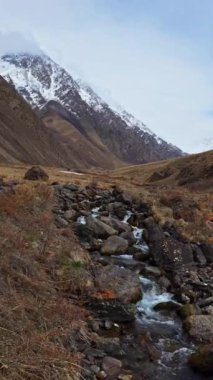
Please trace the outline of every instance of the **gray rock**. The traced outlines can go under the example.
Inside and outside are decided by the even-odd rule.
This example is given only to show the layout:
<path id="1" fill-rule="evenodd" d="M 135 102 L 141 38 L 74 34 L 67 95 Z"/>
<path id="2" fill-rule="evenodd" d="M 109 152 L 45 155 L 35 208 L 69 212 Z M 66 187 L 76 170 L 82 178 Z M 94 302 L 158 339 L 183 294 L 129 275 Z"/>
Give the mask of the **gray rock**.
<path id="1" fill-rule="evenodd" d="M 119 220 L 111 217 L 101 217 L 101 221 L 102 221 L 110 226 L 114 229 L 118 231 L 119 233 L 126 232 L 131 232 L 131 228 L 130 225 Z"/>
<path id="2" fill-rule="evenodd" d="M 57 227 L 61 228 L 65 227 L 69 225 L 68 221 L 61 217 L 62 216 L 57 215 L 55 218 L 55 222 L 57 226 Z"/>
<path id="3" fill-rule="evenodd" d="M 108 374 L 106 375 L 113 376 L 118 376 L 120 372 L 122 367 L 122 363 L 121 361 L 117 359 L 112 357 L 107 356 L 103 359 L 102 366 L 103 370 Z"/>
<path id="4" fill-rule="evenodd" d="M 67 210 L 64 214 L 64 217 L 67 221 L 74 220 L 76 219 L 77 213 L 75 210 L 71 209 Z"/>
<path id="5" fill-rule="evenodd" d="M 79 186 L 75 184 L 69 183 L 71 184 L 66 184 L 65 183 L 64 188 L 69 190 L 75 192 L 79 190 Z"/>
<path id="6" fill-rule="evenodd" d="M 112 213 L 118 217 L 119 219 L 123 220 L 124 216 L 125 218 L 126 212 L 126 206 L 121 202 L 113 202 L 108 205 L 108 209 L 110 213 Z"/>
<path id="7" fill-rule="evenodd" d="M 180 310 L 182 305 L 176 302 L 172 301 L 167 301 L 169 302 L 161 302 L 155 305 L 154 308 L 155 311 L 165 311 L 169 312 L 172 311 L 176 311 Z"/>
<path id="8" fill-rule="evenodd" d="M 107 319 L 117 323 L 122 323 L 133 322 L 135 318 L 137 312 L 137 308 L 136 305 L 132 304 L 125 304 L 124 302 L 114 299 L 108 299 L 106 300 L 102 299 L 98 299 L 92 298 L 89 303 L 88 305 L 91 309 L 94 314 L 97 315 L 100 320 L 105 320 Z"/>
<path id="9" fill-rule="evenodd" d="M 155 242 L 150 245 L 150 253 L 154 259 L 156 264 L 166 270 L 173 271 L 184 266 L 190 266 L 194 264 L 193 257 L 192 249 L 190 244 L 185 244 L 176 240 L 172 238 L 165 238 L 156 242 Z"/>
<path id="10" fill-rule="evenodd" d="M 134 245 L 137 241 L 133 233 L 131 232 L 124 232 L 120 234 L 120 238 L 121 237 L 124 239 L 128 241 L 129 246 L 130 246 Z"/>
<path id="11" fill-rule="evenodd" d="M 114 298 L 124 302 L 125 303 L 135 303 L 141 299 L 142 297 L 141 283 L 140 280 L 139 275 L 132 271 L 118 266 L 112 265 L 107 265 L 109 266 L 97 268 L 96 273 L 96 287 L 98 291 L 104 291 L 107 289 L 111 290 L 114 294 Z"/>
<path id="12" fill-rule="evenodd" d="M 204 254 L 199 246 L 195 244 L 192 244 L 193 255 L 195 262 L 196 262 L 201 266 L 206 266 L 207 262 L 207 260 Z"/>
<path id="13" fill-rule="evenodd" d="M 191 337 L 195 339 L 196 341 L 206 343 L 211 343 L 213 340 L 213 316 L 211 315 L 195 315 L 188 317 L 184 323 L 184 326 Z"/>
<path id="14" fill-rule="evenodd" d="M 213 305 L 213 296 L 206 298 L 199 301 L 198 303 L 201 308 L 203 307 L 207 307 L 208 306 Z"/>
<path id="15" fill-rule="evenodd" d="M 202 244 L 201 247 L 203 253 L 208 263 L 213 263 L 213 244 Z"/>
<path id="16" fill-rule="evenodd" d="M 118 236 L 110 236 L 104 243 L 101 249 L 101 253 L 104 255 L 114 255 L 125 254 L 125 253 L 128 249 L 128 241 Z"/>
<path id="17" fill-rule="evenodd" d="M 48 181 L 49 177 L 47 173 L 39 166 L 32 166 L 25 174 L 24 179 L 27 180 L 31 180 L 36 181 L 34 180 Z"/>
<path id="18" fill-rule="evenodd" d="M 149 217 L 144 220 L 143 224 L 144 228 L 145 226 L 146 232 L 144 235 L 144 239 L 146 239 L 146 242 L 151 243 L 157 242 L 165 238 L 164 232 L 163 231 L 161 227 L 156 223 L 152 217 Z"/>
<path id="19" fill-rule="evenodd" d="M 114 229 L 108 225 L 97 219 L 92 217 L 93 216 L 90 216 L 86 218 L 86 224 L 90 229 L 92 231 L 92 235 L 95 237 L 99 238 L 103 238 L 103 239 L 113 235 L 116 235 L 118 232 Z"/>
<path id="20" fill-rule="evenodd" d="M 213 375 L 213 344 L 209 344 L 201 347 L 194 353 L 190 355 L 188 363 L 195 371 L 198 371 L 207 375 Z"/>

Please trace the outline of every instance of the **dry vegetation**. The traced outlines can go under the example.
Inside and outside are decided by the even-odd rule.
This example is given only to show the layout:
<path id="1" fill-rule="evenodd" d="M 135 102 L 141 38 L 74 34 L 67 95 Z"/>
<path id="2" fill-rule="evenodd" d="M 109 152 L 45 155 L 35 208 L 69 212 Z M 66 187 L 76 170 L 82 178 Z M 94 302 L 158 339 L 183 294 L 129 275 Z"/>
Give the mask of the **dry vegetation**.
<path id="1" fill-rule="evenodd" d="M 0 166 L 0 174 L 6 181 L 15 180 L 20 181 L 15 193 L 0 195 L 0 250 L 1 254 L 0 281 L 1 300 L 0 305 L 0 379 L 20 379 L 39 380 L 58 379 L 62 380 L 79 379 L 81 358 L 73 346 L 76 335 L 82 339 L 88 339 L 84 323 L 87 313 L 76 300 L 76 295 L 83 294 L 91 287 L 91 278 L 87 269 L 89 259 L 86 252 L 81 248 L 70 228 L 59 230 L 55 227 L 51 210 L 55 202 L 51 187 L 43 183 L 33 184 L 22 179 L 28 167 L 24 166 Z M 85 171 L 82 176 L 61 173 L 60 169 L 46 168 L 50 177 L 49 183 L 56 181 L 63 183 L 70 181 L 84 186 L 89 183 L 105 188 L 116 184 L 132 197 L 139 197 L 150 203 L 154 214 L 161 224 L 174 224 L 187 239 L 213 242 L 211 232 L 206 225 L 207 216 L 212 216 L 213 194 L 208 181 L 212 180 L 211 174 L 207 181 L 191 183 L 187 186 L 179 186 L 175 179 L 182 168 L 183 159 L 170 162 L 170 177 L 149 183 L 149 178 L 159 169 L 162 175 L 162 169 L 166 164 L 168 172 L 168 162 L 155 163 L 123 169 L 111 172 Z M 192 166 L 192 161 L 186 158 L 187 162 Z M 211 165 L 212 153 L 208 158 Z"/>
<path id="2" fill-rule="evenodd" d="M 45 168 L 50 176 L 49 183 L 57 181 L 61 183 L 72 182 L 84 186 L 92 183 L 102 188 L 110 187 L 115 184 L 132 196 L 141 197 L 152 205 L 153 212 L 156 218 L 162 225 L 166 223 L 175 225 L 185 237 L 193 241 L 205 241 L 212 242 L 212 231 L 207 227 L 206 223 L 207 219 L 213 215 L 213 151 L 169 161 L 156 162 L 143 165 L 133 166 L 110 171 L 86 170 L 79 175 L 68 173 L 62 173 L 61 169 L 53 168 Z M 9 167 L 1 166 L 0 171 L 1 175 L 7 180 L 15 179 L 20 180 L 24 183 L 22 179 L 27 168 L 26 166 L 17 166 Z M 182 181 L 184 180 L 185 184 L 180 184 L 180 176 Z"/>
<path id="3" fill-rule="evenodd" d="M 81 306 L 70 302 L 69 297 L 79 291 L 83 292 L 85 284 L 82 280 L 88 260 L 87 255 L 79 245 L 71 230 L 57 230 L 53 223 L 51 210 L 55 201 L 49 186 L 43 184 L 24 184 L 19 186 L 15 194 L 0 195 L 0 249 L 1 255 L 0 278 L 0 291 L 1 295 L 0 310 L 0 331 L 1 335 L 0 350 L 0 379 L 27 379 L 31 380 L 46 379 L 78 379 L 81 358 L 66 341 L 68 337 L 78 334 L 83 336 L 84 322 L 87 313 Z"/>

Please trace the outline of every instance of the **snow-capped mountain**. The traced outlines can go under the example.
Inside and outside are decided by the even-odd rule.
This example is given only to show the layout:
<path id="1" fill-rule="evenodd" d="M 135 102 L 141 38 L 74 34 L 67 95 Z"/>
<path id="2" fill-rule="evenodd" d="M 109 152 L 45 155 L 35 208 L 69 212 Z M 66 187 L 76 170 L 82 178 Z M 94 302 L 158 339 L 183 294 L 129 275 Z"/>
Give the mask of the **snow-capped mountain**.
<path id="1" fill-rule="evenodd" d="M 91 140 L 94 133 L 97 134 L 103 143 L 119 159 L 127 163 L 140 163 L 182 156 L 181 150 L 158 137 L 142 122 L 135 119 L 132 115 L 125 111 L 116 110 L 112 108 L 105 102 L 87 85 L 79 80 L 77 81 L 65 70 L 44 54 L 38 55 L 20 54 L 18 55 L 6 55 L 0 58 L 0 73 L 8 82 L 12 83 L 21 95 L 35 108 L 42 109 L 48 102 L 52 100 L 61 104 L 70 114 L 76 121 L 82 133 Z"/>

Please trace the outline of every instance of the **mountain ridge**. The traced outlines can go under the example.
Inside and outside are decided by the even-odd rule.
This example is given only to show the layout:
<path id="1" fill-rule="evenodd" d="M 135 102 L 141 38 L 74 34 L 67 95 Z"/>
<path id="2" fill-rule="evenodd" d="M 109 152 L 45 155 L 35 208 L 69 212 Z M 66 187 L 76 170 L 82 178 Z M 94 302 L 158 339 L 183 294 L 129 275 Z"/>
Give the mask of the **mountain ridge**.
<path id="1" fill-rule="evenodd" d="M 75 119 L 74 125 L 91 141 L 97 140 L 97 137 L 118 160 L 126 163 L 137 164 L 164 159 L 174 158 L 183 155 L 183 152 L 178 148 L 166 142 L 157 136 L 146 127 L 144 123 L 137 120 L 130 114 L 127 111 L 119 112 L 113 109 L 105 102 L 87 85 L 78 80 L 74 80 L 70 74 L 51 59 L 45 55 L 17 54 L 19 55 L 5 55 L 0 60 L 0 73 L 6 78 L 33 107 L 41 110 L 50 101 L 55 101 L 61 104 Z"/>
<path id="2" fill-rule="evenodd" d="M 69 140 L 66 133 L 57 128 L 48 128 L 48 125 L 33 111 L 31 107 L 17 91 L 5 79 L 0 76 L 0 163 L 17 164 L 17 163 L 40 164 L 47 166 L 52 166 L 79 169 L 89 168 L 98 166 L 107 169 L 122 165 L 111 153 L 106 147 L 96 147 L 80 134 L 72 124 L 68 122 L 62 125 L 63 129 L 71 134 L 75 137 L 74 141 Z M 74 143 L 77 138 L 78 144 Z"/>

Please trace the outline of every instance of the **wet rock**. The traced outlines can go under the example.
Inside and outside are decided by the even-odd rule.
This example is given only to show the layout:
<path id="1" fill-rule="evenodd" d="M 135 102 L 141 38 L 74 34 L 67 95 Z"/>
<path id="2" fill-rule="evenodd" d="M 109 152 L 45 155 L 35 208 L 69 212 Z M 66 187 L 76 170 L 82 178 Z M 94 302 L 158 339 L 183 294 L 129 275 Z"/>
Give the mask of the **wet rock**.
<path id="1" fill-rule="evenodd" d="M 92 298 L 89 303 L 88 306 L 92 309 L 93 313 L 97 315 L 99 319 L 104 320 L 110 320 L 114 322 L 121 323 L 133 322 L 135 318 L 137 311 L 136 305 L 132 304 L 125 304 L 125 303 L 118 300 L 113 299 L 107 300 L 102 299 Z"/>
<path id="2" fill-rule="evenodd" d="M 25 174 L 24 179 L 26 180 L 30 180 L 34 181 L 39 180 L 44 181 L 48 181 L 49 177 L 47 173 L 39 166 L 32 166 Z"/>
<path id="3" fill-rule="evenodd" d="M 101 249 L 101 253 L 104 255 L 115 255 L 124 254 L 128 249 L 128 241 L 118 236 L 110 236 L 104 243 Z"/>
<path id="4" fill-rule="evenodd" d="M 109 212 L 114 214 L 115 215 L 120 219 L 123 220 L 126 214 L 126 206 L 121 202 L 113 202 L 115 203 L 110 203 L 108 206 L 108 208 Z"/>
<path id="5" fill-rule="evenodd" d="M 161 276 L 158 281 L 159 286 L 164 289 L 167 290 L 171 287 L 171 283 L 169 279 L 165 276 Z"/>
<path id="6" fill-rule="evenodd" d="M 92 217 L 93 216 L 90 216 L 86 218 L 86 224 L 90 229 L 92 233 L 92 236 L 99 238 L 103 238 L 103 239 L 113 235 L 117 235 L 117 231 L 108 225 L 97 219 Z"/>
<path id="7" fill-rule="evenodd" d="M 213 316 L 211 315 L 194 315 L 187 318 L 184 323 L 184 326 L 187 331 L 192 338 L 199 342 L 210 343 L 213 341 Z"/>
<path id="8" fill-rule="evenodd" d="M 93 237 L 93 233 L 92 228 L 85 224 L 79 223 L 73 223 L 73 228 L 76 234 L 79 238 L 81 242 L 92 242 Z"/>
<path id="9" fill-rule="evenodd" d="M 124 355 L 124 352 L 121 346 L 120 339 L 117 337 L 103 337 L 97 336 L 94 343 L 98 349 L 103 351 L 106 354 L 111 356 L 118 355 L 120 357 Z"/>
<path id="10" fill-rule="evenodd" d="M 176 302 L 172 301 L 167 301 L 169 302 L 161 302 L 154 306 L 154 310 L 157 311 L 176 311 L 180 310 L 180 309 L 182 305 Z"/>
<path id="11" fill-rule="evenodd" d="M 201 266 L 203 267 L 206 266 L 207 262 L 207 260 L 201 249 L 198 245 L 194 244 L 190 245 L 192 246 L 193 255 L 195 262 L 196 262 Z"/>
<path id="12" fill-rule="evenodd" d="M 92 365 L 91 367 L 91 371 L 96 374 L 100 372 L 100 367 L 95 365 Z"/>
<path id="13" fill-rule="evenodd" d="M 176 270 L 184 265 L 189 266 L 193 265 L 193 256 L 192 249 L 190 244 L 185 244 L 176 240 L 172 238 L 165 238 L 161 240 L 150 245 L 150 253 L 153 257 L 157 265 L 167 270 L 172 271 Z"/>
<path id="14" fill-rule="evenodd" d="M 147 243 L 152 243 L 157 242 L 165 238 L 164 233 L 161 227 L 155 222 L 153 217 L 149 217 L 144 220 L 143 224 L 144 228 L 145 226 L 146 232 L 144 235 L 144 240 L 145 238 Z"/>
<path id="15" fill-rule="evenodd" d="M 180 316 L 184 319 L 194 315 L 198 314 L 196 308 L 194 304 L 186 304 L 182 306 L 179 312 Z"/>
<path id="16" fill-rule="evenodd" d="M 148 275 L 146 274 L 150 275 L 157 277 L 160 277 L 162 273 L 161 269 L 159 267 L 147 265 L 144 267 L 143 268 L 141 272 L 142 273 L 146 275 Z"/>
<path id="17" fill-rule="evenodd" d="M 133 257 L 135 260 L 143 262 L 144 261 L 148 260 L 150 256 L 149 257 L 149 252 L 147 250 L 143 250 L 139 249 L 141 250 L 137 250 L 133 252 Z"/>
<path id="18" fill-rule="evenodd" d="M 213 244 L 202 244 L 201 247 L 203 253 L 208 263 L 211 263 L 209 264 L 213 263 Z"/>
<path id="19" fill-rule="evenodd" d="M 141 284 L 140 280 L 139 275 L 128 269 L 127 269 L 113 265 L 109 265 L 105 267 L 101 267 L 96 270 L 96 287 L 98 291 L 104 291 L 108 289 L 112 291 L 114 295 L 114 298 L 124 302 L 125 303 L 135 303 L 141 299 L 142 297 Z"/>
<path id="20" fill-rule="evenodd" d="M 211 305 L 213 305 L 213 296 L 206 298 L 199 301 L 198 303 L 201 308 L 204 307 Z"/>
<path id="21" fill-rule="evenodd" d="M 105 371 L 101 371 L 97 373 L 96 376 L 97 380 L 103 380 L 107 378 L 107 375 Z"/>
<path id="22" fill-rule="evenodd" d="M 202 308 L 203 313 L 207 314 L 208 315 L 212 315 L 213 317 L 213 305 L 209 306 L 208 306 L 203 309 Z"/>
<path id="23" fill-rule="evenodd" d="M 130 246 L 134 245 L 137 241 L 133 233 L 131 232 L 124 232 L 120 234 L 120 238 L 121 237 L 124 239 L 128 241 L 129 246 Z"/>
<path id="24" fill-rule="evenodd" d="M 113 326 L 113 323 L 110 321 L 105 321 L 104 324 L 104 328 L 107 330 L 111 330 Z"/>
<path id="25" fill-rule="evenodd" d="M 199 348 L 197 352 L 193 353 L 190 357 L 188 362 L 191 367 L 196 371 L 209 375 L 213 374 L 213 342 L 212 344 L 203 346 Z"/>
<path id="26" fill-rule="evenodd" d="M 113 376 L 118 376 L 120 372 L 122 367 L 122 363 L 121 361 L 117 359 L 112 357 L 107 356 L 103 359 L 102 366 L 103 370 L 108 374 L 106 375 Z"/>
<path id="27" fill-rule="evenodd" d="M 118 380 L 132 380 L 133 379 L 133 375 L 129 374 L 121 374 L 118 376 Z"/>
<path id="28" fill-rule="evenodd" d="M 123 222 L 117 219 L 108 217 L 103 217 L 102 215 L 101 220 L 102 221 L 116 230 L 120 233 L 125 232 L 131 232 L 131 228 L 129 224 Z"/>

